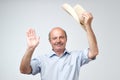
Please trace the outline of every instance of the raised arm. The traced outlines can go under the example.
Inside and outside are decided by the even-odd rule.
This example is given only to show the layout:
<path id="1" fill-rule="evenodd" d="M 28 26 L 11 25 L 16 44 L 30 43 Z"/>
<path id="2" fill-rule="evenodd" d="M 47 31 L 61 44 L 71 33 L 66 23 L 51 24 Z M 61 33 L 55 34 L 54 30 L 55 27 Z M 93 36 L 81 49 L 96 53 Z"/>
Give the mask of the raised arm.
<path id="1" fill-rule="evenodd" d="M 80 20 L 83 24 L 86 30 L 88 40 L 89 46 L 89 52 L 88 56 L 91 60 L 92 59 L 96 57 L 97 54 L 98 56 L 98 48 L 96 38 L 91 26 L 92 21 L 93 17 L 91 13 L 87 12 L 83 12 L 85 13 L 82 13 L 82 18 L 81 16 Z"/>
<path id="2" fill-rule="evenodd" d="M 24 55 L 21 62 L 20 67 L 20 72 L 24 74 L 28 74 L 31 73 L 32 70 L 30 64 L 31 58 L 33 53 L 35 49 L 39 43 L 39 38 L 40 37 L 36 36 L 35 30 L 31 28 L 27 30 L 29 31 L 26 32 L 27 36 L 27 44 L 28 46 Z"/>

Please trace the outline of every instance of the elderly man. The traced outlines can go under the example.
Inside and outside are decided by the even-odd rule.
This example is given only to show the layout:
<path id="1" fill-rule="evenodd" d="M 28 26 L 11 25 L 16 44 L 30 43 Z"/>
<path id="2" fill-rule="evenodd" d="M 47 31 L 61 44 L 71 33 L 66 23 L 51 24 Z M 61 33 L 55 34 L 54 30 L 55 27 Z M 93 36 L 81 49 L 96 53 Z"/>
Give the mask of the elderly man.
<path id="1" fill-rule="evenodd" d="M 36 75 L 34 74 L 40 73 L 41 75 L 41 80 L 79 80 L 79 73 L 82 65 L 83 65 L 94 59 L 95 59 L 96 55 L 98 55 L 98 48 L 96 39 L 94 33 L 92 29 L 91 24 L 93 17 L 91 13 L 85 12 L 82 15 L 84 19 L 83 22 L 83 24 L 85 28 L 88 39 L 89 48 L 85 49 L 86 50 L 71 51 L 67 51 L 66 47 L 67 37 L 66 31 L 59 27 L 56 27 L 51 30 L 49 34 L 49 41 L 52 47 L 52 52 L 33 59 L 31 59 L 33 53 L 36 47 L 38 46 L 39 42 L 39 38 L 40 37 L 36 36 L 35 30 L 30 28 L 27 32 L 27 42 L 28 46 L 24 55 L 21 62 L 20 69 L 21 73 L 26 74 L 31 74 Z"/>

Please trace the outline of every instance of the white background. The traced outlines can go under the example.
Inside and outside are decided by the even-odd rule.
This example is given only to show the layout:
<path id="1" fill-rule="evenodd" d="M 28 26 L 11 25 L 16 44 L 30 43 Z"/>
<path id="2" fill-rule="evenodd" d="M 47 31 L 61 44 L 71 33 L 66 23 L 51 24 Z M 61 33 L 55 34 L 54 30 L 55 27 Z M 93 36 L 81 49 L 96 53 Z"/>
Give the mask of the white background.
<path id="1" fill-rule="evenodd" d="M 120 35 L 119 37 L 120 31 L 120 16 L 119 5 L 120 1 L 118 0 L 0 0 L 0 80 L 40 80 L 40 76 L 39 74 L 35 76 L 29 75 L 25 75 L 20 73 L 19 68 L 20 62 L 23 56 L 27 46 L 26 43 L 26 30 L 30 27 L 34 28 L 35 29 L 38 36 L 40 36 L 40 43 L 35 52 L 33 56 L 33 57 L 39 55 L 47 53 L 51 50 L 51 47 L 48 40 L 48 34 L 51 29 L 52 28 L 57 26 L 61 27 L 67 31 L 68 37 L 67 49 L 70 50 L 76 50 L 83 49 L 88 47 L 87 37 L 85 32 L 77 22 L 68 14 L 61 8 L 61 5 L 66 2 L 72 5 L 73 6 L 78 3 L 78 4 L 82 5 L 85 9 L 93 14 L 94 18 L 92 26 L 97 38 L 99 49 L 99 55 L 96 60 L 86 65 L 81 68 L 80 76 L 80 80 L 120 80 L 120 75 L 119 77 L 120 71 L 120 58 L 119 60 L 120 54 Z"/>

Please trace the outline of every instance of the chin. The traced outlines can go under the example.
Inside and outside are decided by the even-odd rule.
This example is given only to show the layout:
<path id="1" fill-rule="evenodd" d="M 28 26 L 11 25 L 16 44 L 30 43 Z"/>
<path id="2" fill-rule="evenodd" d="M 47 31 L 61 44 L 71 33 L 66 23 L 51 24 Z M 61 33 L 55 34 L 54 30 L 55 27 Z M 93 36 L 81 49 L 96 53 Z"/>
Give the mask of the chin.
<path id="1" fill-rule="evenodd" d="M 60 51 L 61 50 L 65 50 L 62 48 L 55 48 L 55 50 Z"/>

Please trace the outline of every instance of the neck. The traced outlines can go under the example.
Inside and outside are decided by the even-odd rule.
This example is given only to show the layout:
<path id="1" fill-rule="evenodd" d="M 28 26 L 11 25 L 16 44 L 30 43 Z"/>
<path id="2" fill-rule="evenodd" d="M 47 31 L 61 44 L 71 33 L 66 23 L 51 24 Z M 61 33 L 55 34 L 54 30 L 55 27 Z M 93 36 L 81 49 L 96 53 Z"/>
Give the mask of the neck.
<path id="1" fill-rule="evenodd" d="M 63 50 L 52 50 L 57 54 L 55 55 L 60 56 L 64 53 L 65 49 Z"/>

